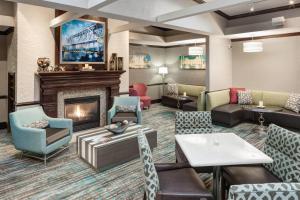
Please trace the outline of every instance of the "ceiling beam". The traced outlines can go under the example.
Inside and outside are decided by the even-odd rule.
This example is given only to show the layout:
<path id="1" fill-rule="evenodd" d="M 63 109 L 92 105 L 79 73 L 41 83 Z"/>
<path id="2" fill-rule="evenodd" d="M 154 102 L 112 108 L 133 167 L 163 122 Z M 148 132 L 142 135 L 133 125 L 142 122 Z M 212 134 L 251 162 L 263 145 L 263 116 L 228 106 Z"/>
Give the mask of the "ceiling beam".
<path id="1" fill-rule="evenodd" d="M 50 21 L 50 26 L 51 28 L 55 28 L 60 26 L 65 23 L 74 19 L 76 19 L 84 15 L 84 14 L 81 13 L 81 14 L 69 12 L 67 12 L 57 17 Z"/>
<path id="2" fill-rule="evenodd" d="M 0 26 L 15 27 L 15 22 L 14 17 L 4 15 L 0 15 Z"/>
<path id="3" fill-rule="evenodd" d="M 115 2 L 119 0 L 89 0 L 88 3 L 88 9 L 94 10 L 98 10 L 99 9 Z"/>
<path id="4" fill-rule="evenodd" d="M 252 1 L 250 0 L 225 0 L 227 1 L 221 0 L 216 0 L 214 1 L 213 1 L 197 5 L 180 10 L 158 16 L 157 18 L 157 22 L 163 22 L 172 21 L 178 19 L 184 18 L 192 16 L 206 13 L 216 11 L 220 9 L 229 7 L 245 3 L 250 2 Z"/>

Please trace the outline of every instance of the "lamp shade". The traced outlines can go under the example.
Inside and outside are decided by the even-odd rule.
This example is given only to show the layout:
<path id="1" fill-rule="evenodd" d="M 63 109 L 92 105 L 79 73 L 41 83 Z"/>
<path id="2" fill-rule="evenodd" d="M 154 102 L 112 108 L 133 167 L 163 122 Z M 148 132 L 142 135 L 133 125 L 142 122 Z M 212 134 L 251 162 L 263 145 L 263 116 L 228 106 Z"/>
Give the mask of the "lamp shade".
<path id="1" fill-rule="evenodd" d="M 243 51 L 246 52 L 250 53 L 255 52 L 262 52 L 263 50 L 263 43 L 261 42 L 249 41 L 251 42 L 244 42 L 243 45 Z"/>
<path id="2" fill-rule="evenodd" d="M 168 74 L 168 68 L 166 67 L 159 67 L 158 72 L 160 74 L 164 74 L 162 75 Z"/>
<path id="3" fill-rule="evenodd" d="M 204 53 L 203 47 L 197 46 L 192 46 L 194 47 L 189 47 L 188 51 L 189 49 L 189 55 L 195 55 L 195 56 L 199 55 L 203 55 Z"/>

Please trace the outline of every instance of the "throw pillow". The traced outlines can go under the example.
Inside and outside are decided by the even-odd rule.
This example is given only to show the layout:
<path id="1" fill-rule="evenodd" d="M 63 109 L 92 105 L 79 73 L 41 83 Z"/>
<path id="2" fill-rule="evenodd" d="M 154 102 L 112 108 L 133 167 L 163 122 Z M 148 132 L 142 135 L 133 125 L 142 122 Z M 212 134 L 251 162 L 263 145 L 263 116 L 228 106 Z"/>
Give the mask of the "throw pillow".
<path id="1" fill-rule="evenodd" d="M 43 120 L 38 120 L 31 123 L 32 124 L 27 124 L 23 125 L 24 127 L 31 128 L 37 128 L 41 129 L 45 128 L 49 126 L 49 121 L 45 119 L 41 119 Z"/>
<path id="2" fill-rule="evenodd" d="M 117 105 L 116 108 L 116 112 L 136 112 L 137 106 L 133 105 Z"/>
<path id="3" fill-rule="evenodd" d="M 250 90 L 245 90 L 247 91 L 238 91 L 238 104 L 245 105 L 249 105 L 253 104 L 253 102 L 251 92 Z"/>
<path id="4" fill-rule="evenodd" d="M 237 104 L 238 102 L 238 91 L 245 91 L 245 88 L 230 88 L 230 104 Z"/>
<path id="5" fill-rule="evenodd" d="M 286 103 L 285 108 L 289 110 L 293 111 L 297 113 L 299 113 L 300 109 L 300 94 L 298 94 L 292 93 L 294 94 L 290 94 Z"/>
<path id="6" fill-rule="evenodd" d="M 167 94 L 173 96 L 179 95 L 178 94 L 178 87 L 176 83 L 172 84 L 168 84 L 167 87 Z"/>

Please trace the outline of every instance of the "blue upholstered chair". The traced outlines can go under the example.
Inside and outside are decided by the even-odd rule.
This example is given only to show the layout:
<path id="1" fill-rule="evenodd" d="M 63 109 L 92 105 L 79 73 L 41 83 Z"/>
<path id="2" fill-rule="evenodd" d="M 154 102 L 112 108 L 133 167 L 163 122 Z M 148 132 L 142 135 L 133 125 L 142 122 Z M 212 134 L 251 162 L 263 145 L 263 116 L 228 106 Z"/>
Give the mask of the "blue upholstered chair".
<path id="1" fill-rule="evenodd" d="M 134 122 L 138 124 L 141 124 L 142 122 L 142 112 L 140 106 L 140 101 L 139 97 L 133 96 L 129 96 L 131 97 L 114 97 L 114 102 L 112 107 L 108 112 L 107 119 L 107 123 L 109 124 L 114 123 L 120 121 L 126 120 Z M 123 112 L 125 113 L 117 112 L 116 106 L 136 106 L 136 112 L 134 113 L 130 113 Z"/>
<path id="2" fill-rule="evenodd" d="M 51 118 L 46 115 L 41 107 L 28 108 L 11 113 L 9 116 L 12 135 L 13 143 L 16 149 L 22 151 L 25 156 L 29 152 L 28 156 L 42 159 L 46 165 L 46 160 L 54 155 L 48 155 L 53 152 L 57 153 L 56 149 L 57 150 L 63 150 L 70 141 L 72 137 L 73 129 L 73 124 L 72 120 L 68 119 L 56 118 Z M 49 123 L 49 127 L 43 129 L 37 128 L 30 128 L 25 126 L 39 120 L 47 120 Z M 33 154 L 37 154 L 40 156 L 33 156 Z"/>

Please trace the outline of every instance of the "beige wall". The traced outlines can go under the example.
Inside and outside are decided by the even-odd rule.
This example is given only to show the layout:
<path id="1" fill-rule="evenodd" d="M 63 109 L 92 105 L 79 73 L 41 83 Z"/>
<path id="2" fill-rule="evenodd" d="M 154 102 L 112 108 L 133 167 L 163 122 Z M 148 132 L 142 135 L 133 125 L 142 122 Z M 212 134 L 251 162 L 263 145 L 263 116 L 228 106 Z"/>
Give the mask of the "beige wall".
<path id="1" fill-rule="evenodd" d="M 260 53 L 244 53 L 242 47 L 243 42 L 233 42 L 232 45 L 233 74 L 233 85 L 239 87 L 245 87 L 251 89 L 255 89 L 290 92 L 300 92 L 300 35 L 295 37 L 290 37 L 267 39 L 262 40 L 264 47 L 264 51 Z"/>
<path id="2" fill-rule="evenodd" d="M 54 49 L 55 45 L 54 36 L 52 31 L 49 27 L 50 20 L 54 18 L 55 14 L 53 9 L 52 9 L 24 4 L 17 4 L 17 17 L 16 15 L 17 23 L 17 90 L 16 103 L 35 101 L 39 100 L 39 83 L 37 78 L 35 74 L 37 67 L 36 61 L 38 57 L 48 57 L 53 64 L 54 62 Z"/>
<path id="3" fill-rule="evenodd" d="M 232 52 L 230 47 L 231 43 L 230 40 L 221 36 L 210 36 L 209 39 L 209 66 L 208 70 L 207 83 L 209 90 L 210 91 L 225 89 L 231 87 L 232 83 Z"/>
<path id="4" fill-rule="evenodd" d="M 16 24 L 17 26 L 15 32 L 9 36 L 9 65 L 9 71 L 17 71 L 17 92 L 16 99 L 17 103 L 35 101 L 39 101 L 39 82 L 35 74 L 37 67 L 36 61 L 38 57 L 49 57 L 51 62 L 54 63 L 55 54 L 54 47 L 55 49 L 55 44 L 53 32 L 50 28 L 49 25 L 50 20 L 54 18 L 55 14 L 53 9 L 18 3 L 16 7 Z M 128 30 L 124 32 L 116 33 L 109 36 L 108 55 L 110 56 L 112 52 L 124 57 L 124 69 L 128 71 L 121 76 L 121 86 L 120 91 L 124 92 L 128 91 L 129 81 L 129 75 L 128 68 L 129 62 L 128 58 L 129 52 L 129 35 Z M 118 21 L 109 21 L 108 26 L 114 26 L 118 25 Z"/>

